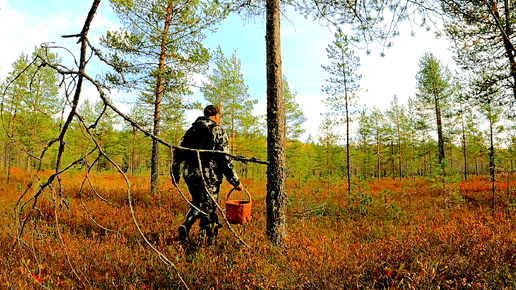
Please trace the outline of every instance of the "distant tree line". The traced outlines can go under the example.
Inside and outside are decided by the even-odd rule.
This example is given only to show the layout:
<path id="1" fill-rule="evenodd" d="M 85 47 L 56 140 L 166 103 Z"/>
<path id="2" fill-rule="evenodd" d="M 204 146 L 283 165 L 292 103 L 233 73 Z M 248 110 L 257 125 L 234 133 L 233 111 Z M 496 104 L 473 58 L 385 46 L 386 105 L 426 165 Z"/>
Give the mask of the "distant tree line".
<path id="1" fill-rule="evenodd" d="M 489 172 L 491 157 L 500 170 L 512 170 L 516 137 L 516 123 L 504 113 L 504 107 L 478 99 L 466 98 L 472 92 L 431 54 L 427 53 L 421 59 L 416 77 L 418 81 L 418 94 L 403 105 L 395 95 L 389 108 L 382 110 L 376 106 L 368 110 L 356 109 L 357 99 L 352 100 L 353 109 L 348 117 L 352 126 L 348 144 L 345 135 L 338 132 L 347 128 L 345 119 L 340 119 L 336 107 L 343 111 L 347 106 L 338 106 L 339 98 L 332 94 L 328 104 L 333 106 L 334 113 L 328 114 L 320 125 L 317 141 L 310 135 L 307 140 L 300 140 L 306 118 L 295 100 L 297 93 L 290 88 L 287 78 L 283 78 L 286 125 L 287 176 L 298 178 L 305 176 L 347 176 L 365 176 L 371 178 L 426 176 L 439 163 L 445 161 L 448 167 L 466 178 L 472 174 L 485 174 Z M 9 86 L 4 97 L 0 154 L 0 167 L 9 173 L 9 168 L 18 167 L 28 172 L 35 169 L 37 156 L 52 137 L 57 134 L 61 123 L 60 114 L 65 106 L 66 99 L 60 97 L 58 76 L 50 70 L 42 69 L 31 73 L 30 56 L 23 54 L 13 63 L 13 70 L 1 86 L 5 88 L 21 71 L 30 70 Z M 265 124 L 252 111 L 256 101 L 250 99 L 235 53 L 227 60 L 220 49 L 215 54 L 215 67 L 203 87 L 207 102 L 218 104 L 224 108 L 223 126 L 231 137 L 230 150 L 236 154 L 266 159 L 266 147 Z M 148 174 L 152 166 L 152 141 L 108 110 L 100 120 L 94 119 L 105 109 L 101 100 L 94 102 L 87 99 L 79 106 L 79 113 L 89 125 L 97 122 L 94 134 L 109 156 L 118 162 L 128 174 Z M 161 137 L 175 145 L 189 126 L 186 120 L 186 107 L 165 107 L 162 112 Z M 95 148 L 76 121 L 71 134 L 67 135 L 65 163 L 76 159 Z M 151 131 L 153 124 L 152 105 L 138 104 L 132 106 L 129 115 Z M 114 171 L 113 165 L 105 159 L 91 156 L 74 168 L 79 171 L 93 165 L 96 171 Z M 262 165 L 237 163 L 240 176 L 247 178 L 265 178 L 266 170 Z M 57 151 L 52 146 L 44 157 L 42 168 L 52 169 Z M 160 172 L 168 172 L 170 154 L 161 154 L 159 160 Z M 494 155 L 490 157 L 492 135 Z M 346 161 L 349 155 L 349 169 Z"/>

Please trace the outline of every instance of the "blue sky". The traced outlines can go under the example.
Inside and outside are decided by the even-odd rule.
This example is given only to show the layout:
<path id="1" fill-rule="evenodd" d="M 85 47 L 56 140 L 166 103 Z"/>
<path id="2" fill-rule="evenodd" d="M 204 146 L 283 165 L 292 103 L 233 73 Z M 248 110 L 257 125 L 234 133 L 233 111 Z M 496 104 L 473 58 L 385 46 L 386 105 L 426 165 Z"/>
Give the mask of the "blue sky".
<path id="1" fill-rule="evenodd" d="M 83 0 L 48 0 L 44 1 L 28 0 L 0 0 L 0 37 L 5 45 L 0 46 L 0 80 L 4 80 L 11 68 L 11 64 L 22 52 L 29 53 L 42 43 L 52 41 L 56 44 L 72 49 L 75 54 L 78 50 L 75 39 L 62 39 L 61 35 L 79 33 L 86 15 L 91 5 L 91 1 Z M 448 43 L 444 38 L 436 40 L 431 32 L 417 31 L 415 37 L 410 36 L 410 29 L 407 27 L 401 31 L 401 36 L 393 40 L 394 47 L 386 50 L 386 57 L 380 57 L 381 47 L 373 47 L 372 55 L 365 55 L 364 51 L 355 50 L 355 54 L 361 58 L 361 65 L 357 73 L 362 74 L 360 98 L 358 102 L 371 109 L 375 104 L 383 110 L 387 108 L 395 94 L 403 104 L 409 96 L 415 96 L 415 75 L 418 69 L 418 62 L 425 52 L 432 52 L 439 59 L 455 70 Z M 288 21 L 282 19 L 281 34 L 283 72 L 287 77 L 291 88 L 298 92 L 297 100 L 308 119 L 304 125 L 307 132 L 302 138 L 304 142 L 310 133 L 317 141 L 318 126 L 322 119 L 321 114 L 327 110 L 322 101 L 326 97 L 320 89 L 329 75 L 320 67 L 329 63 L 324 49 L 333 41 L 333 32 L 328 29 L 300 16 L 295 11 L 287 11 Z M 266 107 L 265 44 L 265 30 L 261 19 L 246 23 L 237 15 L 232 15 L 221 24 L 217 33 L 207 37 L 205 45 L 215 49 L 219 44 L 228 58 L 235 50 L 242 63 L 242 70 L 246 83 L 249 87 L 250 97 L 259 101 L 254 114 L 265 114 Z M 111 11 L 108 0 L 103 0 L 95 17 L 90 36 L 94 43 L 109 29 L 115 29 L 119 26 L 117 18 Z M 85 97 L 96 98 L 93 88 L 85 87 Z M 66 65 L 72 66 L 71 59 L 63 52 L 59 52 Z M 193 119 L 201 112 L 190 112 L 188 116 Z M 90 74 L 98 73 L 93 70 Z"/>

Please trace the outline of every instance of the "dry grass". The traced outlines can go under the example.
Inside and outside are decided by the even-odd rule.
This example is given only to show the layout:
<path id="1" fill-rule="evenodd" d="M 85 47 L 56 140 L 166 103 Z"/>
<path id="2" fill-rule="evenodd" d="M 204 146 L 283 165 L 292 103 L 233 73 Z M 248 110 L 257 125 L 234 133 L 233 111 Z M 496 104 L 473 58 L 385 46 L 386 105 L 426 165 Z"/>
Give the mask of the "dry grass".
<path id="1" fill-rule="evenodd" d="M 206 248 L 196 237 L 197 225 L 193 230 L 191 243 L 184 248 L 177 244 L 177 230 L 188 207 L 167 179 L 156 195 L 148 194 L 146 178 L 135 176 L 131 180 L 136 217 L 148 239 L 177 266 L 179 273 L 191 289 L 438 289 L 514 289 L 516 281 L 516 232 L 511 209 L 507 212 L 506 186 L 500 185 L 497 190 L 496 216 L 491 216 L 491 190 L 484 186 L 486 179 L 479 178 L 451 187 L 445 195 L 422 180 L 374 180 L 356 185 L 353 196 L 347 197 L 343 181 L 333 183 L 327 196 L 325 182 L 314 179 L 288 181 L 289 202 L 288 237 L 284 248 L 276 248 L 269 243 L 265 235 L 265 185 L 263 181 L 244 180 L 244 184 L 253 196 L 253 220 L 246 225 L 234 227 L 251 248 L 243 248 L 225 228 L 214 245 Z M 102 174 L 91 176 L 99 195 L 118 207 L 102 202 L 90 188 L 79 195 L 82 174 L 64 176 L 64 198 L 70 206 L 54 207 L 51 192 L 45 192 L 37 203 L 42 215 L 34 228 L 36 213 L 25 208 L 21 216 L 31 216 L 20 242 L 16 244 L 17 229 L 12 208 L 29 180 L 19 172 L 11 184 L 2 186 L 0 237 L 1 256 L 0 283 L 2 289 L 128 289 L 173 289 L 182 287 L 177 274 L 149 249 L 137 232 L 127 205 L 127 196 L 122 179 L 117 175 Z M 221 191 L 221 205 L 230 189 L 226 183 Z M 95 221 L 105 229 L 101 228 L 90 219 L 84 207 Z"/>

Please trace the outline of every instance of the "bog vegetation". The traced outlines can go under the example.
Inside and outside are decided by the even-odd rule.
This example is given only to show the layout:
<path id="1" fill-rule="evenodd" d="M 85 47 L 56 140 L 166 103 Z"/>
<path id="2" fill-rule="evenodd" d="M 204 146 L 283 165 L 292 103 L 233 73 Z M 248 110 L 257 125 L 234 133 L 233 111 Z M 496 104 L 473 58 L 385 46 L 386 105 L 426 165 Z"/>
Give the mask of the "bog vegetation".
<path id="1" fill-rule="evenodd" d="M 202 45 L 204 33 L 227 16 L 231 6 L 209 1 L 195 1 L 187 4 L 174 1 L 109 1 L 124 27 L 101 38 L 98 49 L 88 40 L 88 30 L 101 0 L 94 0 L 81 33 L 63 36 L 79 38 L 80 51 L 70 67 L 64 64 L 72 50 L 46 43 L 29 55 L 23 53 L 12 65 L 12 70 L 1 84 L 0 131 L 0 215 L 0 284 L 6 289 L 164 289 L 184 288 L 207 289 L 514 289 L 516 244 L 514 214 L 514 165 L 516 137 L 513 107 L 516 93 L 512 9 L 510 1 L 475 2 L 463 1 L 417 2 L 366 1 L 352 8 L 347 2 L 317 1 L 291 3 L 307 16 L 313 16 L 337 30 L 336 39 L 327 49 L 332 65 L 324 68 L 330 75 L 325 90 L 329 112 L 319 126 L 319 134 L 300 141 L 306 119 L 286 78 L 281 73 L 281 58 L 268 59 L 270 71 L 267 124 L 251 113 L 257 102 L 249 96 L 236 52 L 228 59 L 221 48 L 211 52 Z M 230 138 L 230 150 L 240 177 L 253 198 L 253 217 L 247 225 L 226 228 L 211 247 L 195 237 L 185 245 L 177 244 L 177 229 L 189 205 L 181 194 L 188 192 L 182 183 L 176 188 L 169 176 L 172 149 L 188 127 L 185 110 L 202 107 L 201 102 L 189 102 L 193 74 L 208 76 L 200 91 L 206 101 L 223 107 L 223 126 Z M 416 95 L 403 102 L 393 95 L 389 108 L 360 108 L 357 68 L 361 65 L 348 44 L 381 40 L 397 34 L 397 23 L 411 16 L 422 16 L 424 24 L 429 11 L 441 13 L 446 34 L 452 39 L 461 71 L 453 73 L 430 52 L 421 57 L 416 75 Z M 134 102 L 126 115 L 110 100 L 112 91 L 124 92 Z M 91 58 L 99 59 L 108 70 L 94 80 L 86 66 Z M 393 9 L 393 30 L 380 31 L 384 9 Z M 91 101 L 80 97 L 84 81 L 95 87 L 99 98 Z M 234 2 L 245 16 L 260 14 L 264 7 Z M 279 38 L 279 16 L 268 26 L 267 41 Z M 358 35 L 343 35 L 343 25 L 353 25 Z M 279 1 L 268 0 L 267 11 L 275 6 L 279 15 Z M 278 57 L 280 47 L 272 45 L 267 49 Z M 222 187 L 221 204 L 230 188 Z M 135 19 L 146 19 L 145 25 L 135 25 Z M 286 219 L 288 235 L 283 234 Z"/>
<path id="2" fill-rule="evenodd" d="M 154 195 L 148 192 L 148 176 L 132 175 L 134 211 L 143 231 L 153 245 L 174 261 L 179 273 L 191 289 L 435 289 L 511 289 L 515 288 L 516 244 L 514 213 L 514 176 L 501 176 L 496 186 L 495 216 L 491 214 L 493 204 L 488 177 L 475 176 L 466 181 L 457 181 L 446 186 L 446 192 L 420 177 L 397 179 L 387 178 L 366 180 L 355 178 L 351 195 L 347 195 L 345 180 L 304 176 L 288 180 L 288 237 L 283 248 L 274 247 L 265 236 L 264 180 L 258 179 L 243 179 L 254 199 L 252 220 L 244 226 L 234 226 L 235 230 L 251 248 L 242 247 L 225 228 L 214 245 L 207 247 L 197 240 L 194 227 L 190 243 L 184 247 L 177 244 L 177 228 L 181 223 L 188 206 L 168 180 L 162 182 Z M 7 289 L 32 289 L 41 286 L 48 289 L 172 289 L 183 287 L 175 272 L 164 265 L 157 255 L 143 242 L 132 221 L 124 192 L 125 180 L 108 172 L 91 174 L 90 179 L 97 192 L 88 189 L 81 191 L 83 172 L 63 175 L 65 201 L 54 209 L 51 192 L 44 192 L 38 212 L 24 209 L 21 217 L 40 214 L 38 218 L 29 221 L 20 243 L 16 245 L 17 227 L 12 209 L 30 178 L 17 168 L 12 173 L 12 181 L 7 185 L 5 171 L 2 172 L 1 235 L 0 283 Z M 230 187 L 222 188 L 221 204 Z M 104 197 L 106 202 L 100 201 L 97 195 Z"/>

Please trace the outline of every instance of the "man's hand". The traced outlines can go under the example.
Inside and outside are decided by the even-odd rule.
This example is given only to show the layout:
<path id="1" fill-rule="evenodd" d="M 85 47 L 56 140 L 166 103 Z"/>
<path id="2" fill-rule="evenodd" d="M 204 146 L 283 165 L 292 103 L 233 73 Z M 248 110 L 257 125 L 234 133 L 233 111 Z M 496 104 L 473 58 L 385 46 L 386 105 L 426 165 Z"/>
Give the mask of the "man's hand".
<path id="1" fill-rule="evenodd" d="M 240 184 L 236 186 L 233 188 L 239 191 L 242 191 L 244 189 L 242 183 L 238 183 Z"/>

